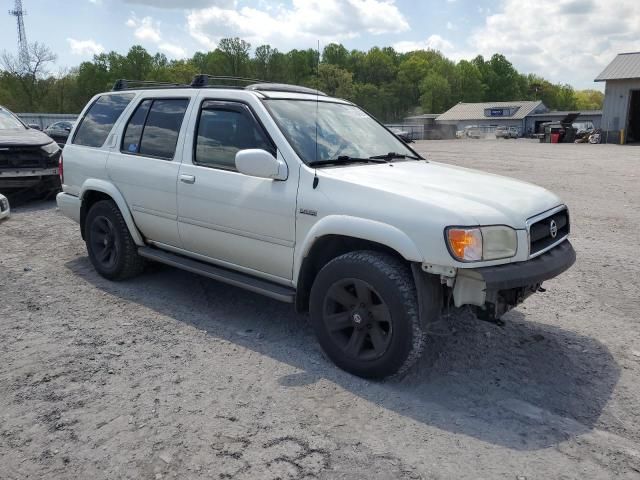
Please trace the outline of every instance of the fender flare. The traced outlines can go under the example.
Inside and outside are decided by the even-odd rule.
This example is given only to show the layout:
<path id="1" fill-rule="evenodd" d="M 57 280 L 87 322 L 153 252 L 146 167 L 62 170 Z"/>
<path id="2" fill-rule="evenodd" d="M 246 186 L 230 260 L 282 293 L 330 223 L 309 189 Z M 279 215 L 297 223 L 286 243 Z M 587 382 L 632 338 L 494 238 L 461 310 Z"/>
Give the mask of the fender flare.
<path id="1" fill-rule="evenodd" d="M 89 191 L 95 191 L 103 193 L 111 197 L 118 207 L 124 219 L 132 238 L 136 245 L 141 246 L 145 245 L 143 238 L 136 226 L 128 206 L 121 192 L 111 183 L 103 180 L 95 179 L 88 179 L 83 184 L 79 193 L 79 197 L 83 202 L 85 193 Z"/>
<path id="2" fill-rule="evenodd" d="M 299 276 L 303 261 L 307 256 L 317 240 L 328 235 L 337 235 L 365 240 L 382 244 L 398 252 L 405 260 L 415 262 L 422 262 L 422 255 L 412 240 L 403 232 L 396 227 L 388 224 L 364 218 L 345 215 L 329 215 L 319 220 L 309 231 L 296 252 L 294 260 L 293 278 L 297 286 Z"/>

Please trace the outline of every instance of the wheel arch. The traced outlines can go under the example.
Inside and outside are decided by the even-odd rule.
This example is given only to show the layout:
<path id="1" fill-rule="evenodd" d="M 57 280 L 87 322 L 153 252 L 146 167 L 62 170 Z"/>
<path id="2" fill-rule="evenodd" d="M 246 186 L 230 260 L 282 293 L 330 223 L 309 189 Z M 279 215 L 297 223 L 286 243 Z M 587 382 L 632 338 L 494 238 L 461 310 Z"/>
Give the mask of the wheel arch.
<path id="1" fill-rule="evenodd" d="M 384 252 L 390 254 L 408 262 L 421 262 L 422 258 L 417 248 L 407 235 L 395 227 L 371 220 L 345 216 L 333 216 L 323 218 L 310 230 L 304 242 L 294 263 L 294 278 L 296 282 L 296 310 L 303 313 L 308 310 L 310 290 L 317 274 L 323 266 L 336 257 L 349 252 L 359 250 L 368 250 Z"/>
<path id="2" fill-rule="evenodd" d="M 136 226 L 133 218 L 126 202 L 120 191 L 112 184 L 103 180 L 91 179 L 85 182 L 82 187 L 79 196 L 81 200 L 80 217 L 80 226 L 82 236 L 84 240 L 85 221 L 87 213 L 93 204 L 101 200 L 112 200 L 116 204 L 122 215 L 133 240 L 137 246 L 145 246 L 143 238 Z"/>

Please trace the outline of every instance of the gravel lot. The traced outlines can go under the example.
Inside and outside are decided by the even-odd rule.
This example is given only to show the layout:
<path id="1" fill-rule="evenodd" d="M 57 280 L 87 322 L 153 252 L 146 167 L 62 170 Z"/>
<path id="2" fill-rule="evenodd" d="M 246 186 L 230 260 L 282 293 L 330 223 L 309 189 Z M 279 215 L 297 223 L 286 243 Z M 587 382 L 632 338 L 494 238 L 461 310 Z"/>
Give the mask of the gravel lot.
<path id="1" fill-rule="evenodd" d="M 466 141 L 419 142 L 416 148 L 435 160 L 467 166 L 531 181 L 559 193 L 572 208 L 573 242 L 580 258 L 574 267 L 508 316 L 503 329 L 462 315 L 452 319 L 440 339 L 440 353 L 399 382 L 373 383 L 355 378 L 335 368 L 321 353 L 305 316 L 296 315 L 290 306 L 170 268 L 154 266 L 139 279 L 113 284 L 99 277 L 91 268 L 77 225 L 60 215 L 51 202 L 16 208 L 11 219 L 0 226 L 0 478 L 104 478 L 415 479 L 484 478 L 531 479 L 640 478 L 640 147 L 539 144 L 527 141 Z"/>

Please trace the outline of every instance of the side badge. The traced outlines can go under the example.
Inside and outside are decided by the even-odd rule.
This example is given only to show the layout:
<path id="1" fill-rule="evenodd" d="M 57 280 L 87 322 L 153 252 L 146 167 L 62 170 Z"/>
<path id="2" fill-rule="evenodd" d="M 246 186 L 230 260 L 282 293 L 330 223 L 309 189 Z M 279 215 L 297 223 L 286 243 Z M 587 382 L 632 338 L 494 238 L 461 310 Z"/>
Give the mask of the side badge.
<path id="1" fill-rule="evenodd" d="M 315 210 L 305 209 L 301 208 L 300 210 L 300 214 L 312 216 L 317 216 L 317 211 Z"/>

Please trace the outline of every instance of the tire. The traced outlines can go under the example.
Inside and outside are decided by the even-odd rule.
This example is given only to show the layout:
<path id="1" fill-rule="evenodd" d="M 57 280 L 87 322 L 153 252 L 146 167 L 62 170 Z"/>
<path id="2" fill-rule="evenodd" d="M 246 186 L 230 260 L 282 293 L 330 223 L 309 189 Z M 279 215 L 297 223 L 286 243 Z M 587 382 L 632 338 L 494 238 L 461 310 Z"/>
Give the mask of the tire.
<path id="1" fill-rule="evenodd" d="M 133 277 L 139 274 L 144 270 L 145 260 L 137 254 L 137 248 L 131 236 L 125 221 L 117 205 L 112 200 L 102 200 L 95 203 L 88 212 L 85 223 L 85 241 L 90 260 L 97 272 L 102 276 L 110 280 L 121 280 Z"/>
<path id="2" fill-rule="evenodd" d="M 311 289 L 310 300 L 311 321 L 320 345 L 331 360 L 341 369 L 363 378 L 378 379 L 405 374 L 422 355 L 426 339 L 426 332 L 421 324 L 415 283 L 409 266 L 400 260 L 388 254 L 372 251 L 357 251 L 345 254 L 329 262 L 318 274 Z"/>

